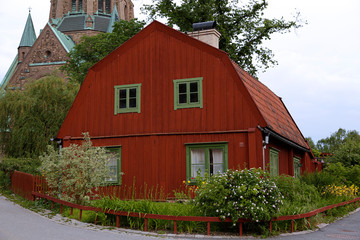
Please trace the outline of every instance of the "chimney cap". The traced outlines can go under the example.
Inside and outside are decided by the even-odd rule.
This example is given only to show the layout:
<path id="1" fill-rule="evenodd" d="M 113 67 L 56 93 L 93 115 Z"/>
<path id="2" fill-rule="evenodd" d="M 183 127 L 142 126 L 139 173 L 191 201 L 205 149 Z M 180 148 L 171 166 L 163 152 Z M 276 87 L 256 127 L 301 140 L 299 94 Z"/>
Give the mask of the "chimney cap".
<path id="1" fill-rule="evenodd" d="M 216 26 L 216 21 L 207 21 L 209 22 L 205 22 L 193 23 L 193 31 L 197 31 L 210 29 L 214 29 Z"/>

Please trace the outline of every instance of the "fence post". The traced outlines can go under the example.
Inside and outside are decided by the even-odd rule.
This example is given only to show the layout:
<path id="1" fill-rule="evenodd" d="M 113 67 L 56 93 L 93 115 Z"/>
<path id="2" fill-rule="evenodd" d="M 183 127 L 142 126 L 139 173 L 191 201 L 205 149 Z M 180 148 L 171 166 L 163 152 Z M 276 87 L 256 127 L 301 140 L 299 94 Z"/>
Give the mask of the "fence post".
<path id="1" fill-rule="evenodd" d="M 241 221 L 239 224 L 239 235 L 242 236 L 243 232 L 243 224 Z"/>
<path id="2" fill-rule="evenodd" d="M 207 235 L 210 235 L 210 222 L 207 222 Z"/>
<path id="3" fill-rule="evenodd" d="M 270 234 L 272 231 L 272 221 L 270 219 L 269 228 Z"/>
<path id="4" fill-rule="evenodd" d="M 144 231 L 147 232 L 148 219 L 145 217 L 145 221 L 144 225 L 145 223 L 144 227 Z"/>
<path id="5" fill-rule="evenodd" d="M 294 230 L 294 219 L 292 219 L 291 222 L 291 234 Z"/>
<path id="6" fill-rule="evenodd" d="M 177 221 L 174 220 L 174 234 L 177 234 Z"/>

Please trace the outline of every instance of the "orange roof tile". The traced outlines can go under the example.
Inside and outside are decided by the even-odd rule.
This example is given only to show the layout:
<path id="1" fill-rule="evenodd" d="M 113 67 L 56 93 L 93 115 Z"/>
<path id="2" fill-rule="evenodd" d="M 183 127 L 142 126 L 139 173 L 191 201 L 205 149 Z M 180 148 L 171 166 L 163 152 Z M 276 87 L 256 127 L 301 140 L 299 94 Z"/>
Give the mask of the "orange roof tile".
<path id="1" fill-rule="evenodd" d="M 302 134 L 282 101 L 280 97 L 275 94 L 267 87 L 238 66 L 235 62 L 232 62 L 235 69 L 242 80 L 244 84 L 258 108 L 260 112 L 265 120 L 269 126 L 260 126 L 263 127 L 268 127 L 268 128 L 289 140 L 305 148 L 309 149 L 308 145 L 305 140 Z"/>

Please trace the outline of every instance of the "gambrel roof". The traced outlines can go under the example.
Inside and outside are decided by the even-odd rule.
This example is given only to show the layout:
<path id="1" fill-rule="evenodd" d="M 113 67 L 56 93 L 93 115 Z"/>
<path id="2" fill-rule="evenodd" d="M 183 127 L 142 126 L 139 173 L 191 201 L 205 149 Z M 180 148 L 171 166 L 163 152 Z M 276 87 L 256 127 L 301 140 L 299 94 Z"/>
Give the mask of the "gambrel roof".
<path id="1" fill-rule="evenodd" d="M 290 145 L 296 146 L 301 149 L 306 151 L 310 151 L 305 139 L 281 99 L 268 88 L 245 71 L 230 59 L 227 53 L 211 46 L 205 43 L 169 27 L 159 22 L 155 21 L 137 34 L 132 38 L 111 53 L 102 60 L 90 68 L 88 76 L 84 81 L 78 95 L 75 100 L 73 105 L 68 114 L 72 115 L 77 114 L 76 108 L 80 106 L 80 99 L 86 95 L 88 90 L 92 84 L 96 84 L 93 79 L 94 74 L 101 71 L 110 62 L 114 62 L 117 57 L 122 54 L 127 54 L 128 50 L 131 49 L 142 41 L 147 41 L 148 36 L 158 32 L 164 33 L 180 42 L 182 42 L 199 49 L 203 52 L 214 56 L 222 62 L 222 67 L 230 74 L 229 77 L 234 79 L 241 93 L 251 107 L 253 116 L 257 116 L 257 125 L 251 127 L 258 127 L 262 129 L 266 129 L 279 139 Z M 61 128 L 57 137 L 61 138 L 67 135 Z M 68 116 L 63 123 L 70 124 L 72 119 Z M 148 44 L 154 44 L 154 42 L 148 42 Z"/>
<path id="2" fill-rule="evenodd" d="M 307 149 L 309 148 L 304 138 L 296 124 L 294 120 L 291 116 L 285 105 L 280 97 L 279 97 L 267 87 L 244 70 L 239 67 L 235 62 L 232 62 L 234 67 L 243 83 L 244 83 L 261 114 L 267 123 L 266 127 L 277 133 L 283 137 Z"/>

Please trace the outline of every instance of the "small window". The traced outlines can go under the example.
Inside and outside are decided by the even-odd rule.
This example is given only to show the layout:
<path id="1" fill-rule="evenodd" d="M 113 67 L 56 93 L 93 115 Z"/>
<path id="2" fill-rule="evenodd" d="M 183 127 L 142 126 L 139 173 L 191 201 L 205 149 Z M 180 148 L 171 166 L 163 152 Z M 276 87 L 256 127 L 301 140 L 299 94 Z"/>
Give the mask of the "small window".
<path id="1" fill-rule="evenodd" d="M 180 108 L 203 108 L 202 89 L 202 82 L 203 78 L 201 76 L 200 78 L 180 79 L 174 80 L 174 109 L 176 110 Z"/>
<path id="2" fill-rule="evenodd" d="M 141 96 L 141 84 L 131 84 L 133 85 L 129 85 L 115 86 L 115 105 L 114 114 L 135 112 L 140 113 L 141 109 L 141 100 L 140 102 Z"/>
<path id="3" fill-rule="evenodd" d="M 279 174 L 279 151 L 278 151 L 275 149 L 270 149 L 270 170 L 270 176 L 278 176 Z"/>
<path id="4" fill-rule="evenodd" d="M 98 3 L 98 12 L 103 13 L 104 11 L 104 4 L 103 0 L 99 0 Z"/>
<path id="5" fill-rule="evenodd" d="M 227 143 L 211 143 L 209 144 L 189 144 L 186 146 L 187 174 L 187 180 L 194 183 L 197 176 L 199 172 L 203 177 L 206 171 L 210 176 L 217 173 L 222 173 L 227 170 L 228 166 L 228 150 Z"/>
<path id="6" fill-rule="evenodd" d="M 300 168 L 301 168 L 300 158 L 298 157 L 294 157 L 293 160 L 294 178 L 295 177 L 299 178 L 301 176 L 301 172 Z"/>
<path id="7" fill-rule="evenodd" d="M 110 147 L 105 149 L 107 149 L 107 154 L 108 154 L 110 158 L 108 163 L 109 171 L 108 175 L 105 179 L 105 183 L 120 184 L 121 182 L 121 148 L 119 147 Z"/>

